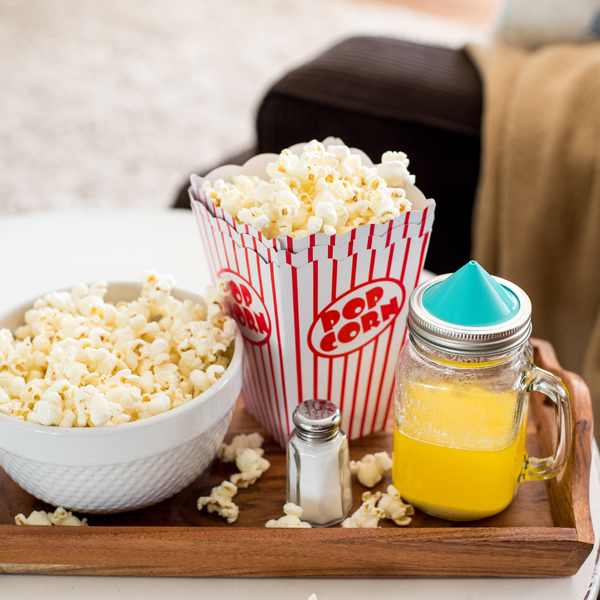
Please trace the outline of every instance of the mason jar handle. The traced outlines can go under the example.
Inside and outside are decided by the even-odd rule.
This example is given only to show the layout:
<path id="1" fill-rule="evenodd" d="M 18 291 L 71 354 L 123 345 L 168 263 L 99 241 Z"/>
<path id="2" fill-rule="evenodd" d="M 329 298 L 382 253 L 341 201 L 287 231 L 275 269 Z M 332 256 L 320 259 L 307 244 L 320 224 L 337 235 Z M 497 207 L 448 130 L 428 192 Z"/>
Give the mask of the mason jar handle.
<path id="1" fill-rule="evenodd" d="M 534 377 L 527 387 L 526 392 L 537 391 L 542 393 L 552 400 L 555 409 L 557 426 L 557 441 L 554 455 L 546 458 L 527 457 L 522 474 L 522 480 L 527 481 L 552 479 L 564 468 L 570 452 L 572 434 L 571 409 L 569 392 L 560 378 L 547 371 L 539 368 L 534 365 L 532 369 Z"/>

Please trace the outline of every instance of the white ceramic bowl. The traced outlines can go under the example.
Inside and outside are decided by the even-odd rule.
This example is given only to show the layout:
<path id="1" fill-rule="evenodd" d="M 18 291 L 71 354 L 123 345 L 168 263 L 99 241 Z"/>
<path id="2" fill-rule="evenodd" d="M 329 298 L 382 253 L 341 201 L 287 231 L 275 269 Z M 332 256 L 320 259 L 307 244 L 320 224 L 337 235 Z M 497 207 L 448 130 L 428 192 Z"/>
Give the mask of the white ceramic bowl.
<path id="1" fill-rule="evenodd" d="M 178 408 L 140 421 L 103 428 L 60 428 L 23 422 L 0 413 L 0 465 L 25 490 L 47 503 L 86 513 L 113 513 L 136 509 L 157 503 L 175 494 L 191 483 L 211 462 L 227 431 L 242 384 L 243 340 L 238 331 L 232 361 L 220 380 L 204 393 Z M 105 299 L 112 301 L 131 301 L 139 296 L 142 284 L 110 283 Z M 13 331 L 24 322 L 24 313 L 33 305 L 31 301 L 0 316 L 0 329 L 7 328 Z M 203 303 L 202 296 L 175 289 L 171 295 L 181 300 L 189 299 Z"/>

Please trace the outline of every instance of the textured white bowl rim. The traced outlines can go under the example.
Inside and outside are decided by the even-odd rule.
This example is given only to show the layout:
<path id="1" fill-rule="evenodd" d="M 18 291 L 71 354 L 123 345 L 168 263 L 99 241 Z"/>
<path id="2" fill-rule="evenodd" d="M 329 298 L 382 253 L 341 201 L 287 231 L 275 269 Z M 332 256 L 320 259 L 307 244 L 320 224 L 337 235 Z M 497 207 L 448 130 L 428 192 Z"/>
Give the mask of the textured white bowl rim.
<path id="1" fill-rule="evenodd" d="M 106 427 L 70 427 L 72 428 L 40 425 L 26 422 L 4 414 L 0 413 L 0 425 L 7 425 L 31 432 L 53 435 L 69 436 L 112 435 L 123 428 L 127 431 L 137 428 L 156 425 L 179 417 L 211 399 L 235 374 L 243 361 L 243 339 L 238 328 L 236 333 L 234 353 L 231 361 L 222 377 L 206 391 L 183 405 L 160 414 L 137 421 Z M 0 314 L 0 323 L 15 313 L 32 307 L 34 302 L 46 294 L 42 294 L 31 300 Z M 183 295 L 198 302 L 204 303 L 203 297 L 198 294 L 185 290 L 175 288 L 171 291 L 173 296 Z M 112 286 L 133 285 L 138 286 L 141 290 L 142 284 L 138 282 L 108 282 L 108 290 Z M 60 290 L 52 291 L 70 291 L 74 286 Z"/>

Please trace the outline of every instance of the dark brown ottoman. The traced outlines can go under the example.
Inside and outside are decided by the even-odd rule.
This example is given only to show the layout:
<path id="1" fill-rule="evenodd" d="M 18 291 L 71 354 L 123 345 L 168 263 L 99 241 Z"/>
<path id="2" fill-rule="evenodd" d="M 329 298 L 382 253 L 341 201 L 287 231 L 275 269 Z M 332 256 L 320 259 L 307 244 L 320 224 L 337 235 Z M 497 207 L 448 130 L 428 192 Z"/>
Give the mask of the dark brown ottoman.
<path id="1" fill-rule="evenodd" d="M 312 61 L 287 74 L 268 91 L 259 110 L 257 118 L 257 148 L 249 151 L 248 156 L 258 152 L 277 152 L 294 143 L 333 136 L 341 137 L 347 145 L 361 148 L 377 163 L 385 150 L 403 150 L 411 160 L 410 170 L 417 175 L 417 184 L 426 196 L 434 198 L 437 202 L 436 217 L 426 268 L 436 273 L 454 271 L 470 259 L 470 221 L 479 169 L 482 88 L 480 79 L 468 56 L 462 51 L 423 45 L 392 39 L 372 37 L 355 37 L 340 43 Z M 190 204 L 184 192 L 179 203 L 182 207 Z"/>

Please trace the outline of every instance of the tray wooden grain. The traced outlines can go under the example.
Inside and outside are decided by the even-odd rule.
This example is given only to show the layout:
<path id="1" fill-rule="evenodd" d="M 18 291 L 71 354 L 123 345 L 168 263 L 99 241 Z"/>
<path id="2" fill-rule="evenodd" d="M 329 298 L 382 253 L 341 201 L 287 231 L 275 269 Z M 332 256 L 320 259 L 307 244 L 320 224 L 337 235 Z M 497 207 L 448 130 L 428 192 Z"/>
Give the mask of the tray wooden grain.
<path id="1" fill-rule="evenodd" d="M 273 465 L 255 485 L 239 492 L 235 499 L 241 510 L 238 521 L 230 526 L 220 517 L 196 510 L 196 500 L 236 470 L 234 465 L 214 462 L 192 485 L 174 497 L 155 506 L 121 515 L 90 515 L 88 528 L 14 526 L 15 514 L 50 508 L 21 489 L 0 469 L 0 573 L 241 577 L 555 577 L 575 574 L 593 548 L 594 539 L 589 504 L 589 481 L 591 461 L 592 416 L 589 392 L 581 378 L 560 368 L 550 344 L 535 340 L 536 364 L 561 376 L 570 390 L 573 406 L 574 442 L 568 465 L 560 477 L 548 482 L 525 482 L 511 505 L 499 515 L 476 522 L 456 523 L 434 518 L 418 511 L 409 527 L 400 528 L 386 520 L 380 529 L 265 529 L 266 520 L 280 517 L 285 499 L 285 454 L 240 405 L 236 409 L 227 439 L 240 432 L 261 431 L 266 438 L 266 456 Z M 527 451 L 540 457 L 551 454 L 555 438 L 554 412 L 539 394 L 532 394 Z M 351 442 L 351 457 L 359 460 L 365 453 L 392 449 L 392 421 L 385 431 Z M 360 496 L 365 488 L 354 482 L 354 510 L 360 505 Z M 390 475 L 374 489 L 385 489 L 390 481 Z"/>

